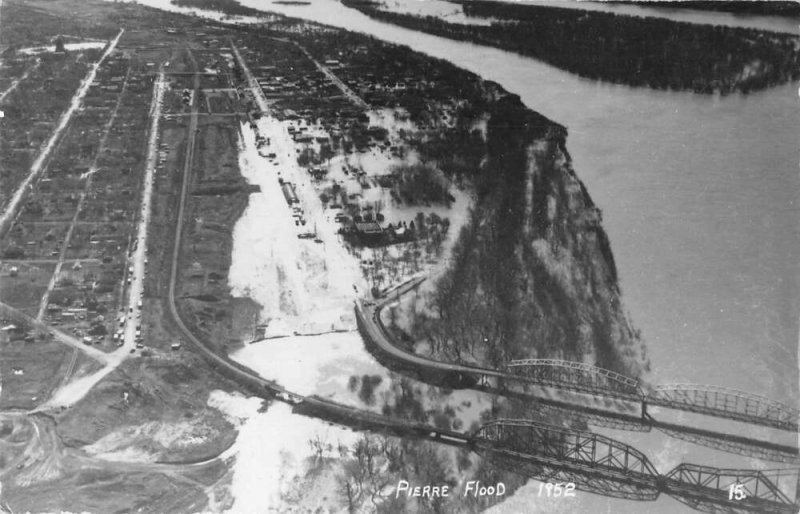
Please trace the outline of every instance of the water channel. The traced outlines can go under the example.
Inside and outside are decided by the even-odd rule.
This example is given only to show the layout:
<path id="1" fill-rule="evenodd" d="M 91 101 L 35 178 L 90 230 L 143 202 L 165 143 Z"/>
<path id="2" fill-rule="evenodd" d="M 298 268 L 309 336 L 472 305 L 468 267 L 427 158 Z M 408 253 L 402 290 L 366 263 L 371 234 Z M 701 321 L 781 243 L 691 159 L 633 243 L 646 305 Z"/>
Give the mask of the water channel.
<path id="1" fill-rule="evenodd" d="M 269 4 L 256 0 L 245 0 L 241 3 L 372 35 L 454 63 L 519 94 L 526 105 L 569 128 L 568 146 L 577 172 L 602 211 L 620 274 L 625 305 L 647 344 L 653 367 L 649 380 L 654 383 L 688 382 L 733 387 L 798 405 L 798 312 L 800 308 L 800 177 L 798 173 L 798 128 L 800 121 L 796 83 L 748 95 L 713 96 L 612 85 L 578 77 L 532 59 L 504 51 L 436 37 L 378 22 L 333 0 L 315 0 L 308 6 Z M 629 441 L 654 459 L 662 473 L 682 460 L 720 466 L 776 466 L 747 459 L 737 459 L 661 436 L 632 437 Z M 591 497 L 567 507 L 570 512 L 592 511 L 639 512 L 643 505 Z M 661 499 L 649 509 L 659 512 L 679 512 L 683 508 L 673 500 Z M 701 14 L 695 22 L 725 23 L 732 16 Z M 761 29 L 764 17 L 756 17 L 752 25 Z M 736 16 L 737 23 L 747 25 L 747 17 Z M 788 25 L 782 24 L 775 29 L 785 31 Z"/>
<path id="2" fill-rule="evenodd" d="M 602 210 L 621 276 L 624 299 L 636 326 L 641 328 L 653 358 L 653 382 L 697 382 L 736 387 L 787 402 L 797 401 L 797 361 L 800 231 L 797 223 L 800 212 L 797 88 L 795 83 L 748 95 L 714 96 L 633 88 L 583 79 L 528 58 L 499 50 L 440 38 L 377 22 L 332 0 L 315 0 L 311 6 L 269 5 L 269 9 L 365 33 L 453 62 L 519 94 L 527 105 L 569 128 L 568 146 L 575 169 Z M 268 8 L 258 0 L 245 0 L 243 4 Z"/>
<path id="3" fill-rule="evenodd" d="M 569 128 L 568 146 L 576 170 L 602 211 L 621 279 L 624 302 L 649 349 L 653 369 L 648 379 L 652 383 L 690 382 L 734 387 L 797 406 L 798 400 L 798 312 L 800 308 L 800 180 L 798 173 L 798 84 L 789 84 L 750 95 L 714 96 L 633 88 L 583 79 L 537 61 L 508 52 L 432 36 L 378 22 L 333 0 L 312 0 L 311 5 L 289 5 L 253 0 L 241 0 L 242 4 L 365 33 L 454 63 L 519 94 L 526 105 Z M 641 449 L 663 473 L 682 460 L 721 467 L 782 467 L 772 463 L 740 458 L 672 439 L 660 433 L 645 435 L 616 432 L 607 434 Z M 657 513 L 690 512 L 688 508 L 666 497 L 648 505 L 584 494 L 573 500 L 556 502 L 537 497 L 535 486 L 525 486 L 495 512 L 641 512 L 644 508 Z M 650 14 L 685 21 L 766 28 L 787 32 L 797 25 L 793 20 L 711 13 L 640 8 L 634 14 Z M 763 435 L 763 431 L 747 428 L 747 436 Z M 146 0 L 160 5 L 165 0 Z"/>

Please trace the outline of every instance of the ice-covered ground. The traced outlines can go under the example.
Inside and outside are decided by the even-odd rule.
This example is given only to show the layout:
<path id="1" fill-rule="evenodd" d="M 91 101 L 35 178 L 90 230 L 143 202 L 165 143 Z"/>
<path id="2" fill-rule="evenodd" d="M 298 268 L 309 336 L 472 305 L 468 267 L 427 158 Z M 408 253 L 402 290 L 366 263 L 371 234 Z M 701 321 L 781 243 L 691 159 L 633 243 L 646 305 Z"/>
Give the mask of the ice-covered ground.
<path id="1" fill-rule="evenodd" d="M 250 296 L 263 307 L 261 321 L 267 324 L 267 336 L 325 332 L 333 330 L 353 330 L 355 326 L 352 303 L 357 294 L 366 289 L 355 257 L 347 252 L 338 240 L 336 223 L 324 214 L 322 205 L 307 175 L 298 168 L 294 143 L 283 125 L 277 120 L 265 117 L 258 121 L 260 133 L 271 140 L 270 151 L 277 153 L 274 164 L 258 154 L 253 131 L 244 125 L 242 129 L 240 164 L 242 174 L 250 183 L 259 185 L 262 191 L 251 195 L 247 209 L 235 226 L 230 281 L 234 294 Z M 285 181 L 295 183 L 306 225 L 297 225 L 278 182 L 279 172 Z M 299 234 L 316 231 L 316 239 L 298 239 Z"/>
<path id="2" fill-rule="evenodd" d="M 350 376 L 376 375 L 382 378 L 382 386 L 376 389 L 376 393 L 381 391 L 389 381 L 389 373 L 365 350 L 363 342 L 358 332 L 344 332 L 327 334 L 316 336 L 295 336 L 268 340 L 248 345 L 231 355 L 231 358 L 255 370 L 261 375 L 274 380 L 289 390 L 304 395 L 317 395 L 355 406 L 363 407 L 356 394 L 348 389 L 348 381 Z"/>
<path id="3" fill-rule="evenodd" d="M 289 390 L 306 396 L 315 395 L 348 405 L 380 413 L 385 402 L 393 405 L 391 374 L 368 353 L 358 332 L 348 332 L 313 336 L 295 336 L 272 339 L 248 345 L 231 355 L 232 359 L 255 370 L 262 376 L 272 379 Z M 475 422 L 479 422 L 481 412 L 491 407 L 491 395 L 472 391 L 459 390 L 443 395 L 439 389 L 420 383 L 412 382 L 419 391 L 417 396 L 425 411 L 435 410 L 441 411 L 448 406 L 452 408 L 465 429 Z M 380 377 L 381 381 L 374 389 L 373 400 L 366 404 L 359 396 L 360 381 L 354 391 L 349 388 L 350 377 Z"/>
<path id="4" fill-rule="evenodd" d="M 209 405 L 219 409 L 239 428 L 239 434 L 235 443 L 225 454 L 236 458 L 230 489 L 234 502 L 228 513 L 282 513 L 292 511 L 294 503 L 283 498 L 305 474 L 315 453 L 309 442 L 317 438 L 331 445 L 334 453 L 340 444 L 350 447 L 359 439 L 360 434 L 316 419 L 293 414 L 289 405 L 275 403 L 265 412 L 258 412 L 262 400 L 214 390 L 209 399 Z M 333 502 L 338 492 L 314 490 L 313 495 L 328 498 Z"/>

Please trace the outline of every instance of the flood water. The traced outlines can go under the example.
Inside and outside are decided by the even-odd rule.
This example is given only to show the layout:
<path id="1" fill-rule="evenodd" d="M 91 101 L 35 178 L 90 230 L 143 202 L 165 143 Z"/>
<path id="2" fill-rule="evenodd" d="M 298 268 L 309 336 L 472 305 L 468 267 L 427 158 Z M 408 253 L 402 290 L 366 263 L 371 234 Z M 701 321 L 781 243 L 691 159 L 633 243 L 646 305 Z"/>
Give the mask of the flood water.
<path id="1" fill-rule="evenodd" d="M 569 128 L 568 147 L 576 170 L 602 211 L 621 279 L 624 303 L 647 345 L 652 362 L 651 383 L 708 383 L 745 390 L 797 406 L 798 400 L 798 312 L 800 308 L 800 188 L 798 140 L 800 121 L 797 83 L 747 95 L 712 96 L 611 85 L 574 76 L 537 61 L 508 52 L 432 36 L 378 22 L 331 0 L 314 0 L 310 6 L 290 6 L 245 0 L 241 3 L 361 32 L 455 63 L 520 95 L 526 105 Z M 662 473 L 683 460 L 711 465 L 737 467 L 781 467 L 724 454 L 658 435 L 630 438 L 619 432 L 617 436 L 648 454 Z M 587 500 L 564 504 L 565 512 L 639 512 L 644 505 L 586 495 Z M 646 508 L 659 512 L 690 511 L 671 499 L 662 498 Z M 696 22 L 701 23 L 718 15 L 703 14 Z M 756 17 L 753 25 L 758 27 L 765 17 Z M 729 20 L 732 15 L 720 14 L 719 20 Z"/>
<path id="2" fill-rule="evenodd" d="M 333 0 L 314 0 L 306 6 L 276 4 L 262 0 L 241 0 L 242 4 L 365 33 L 451 62 L 520 95 L 526 105 L 569 128 L 568 147 L 577 173 L 601 210 L 620 274 L 624 303 L 648 347 L 653 369 L 648 379 L 653 384 L 684 382 L 719 385 L 741 389 L 798 406 L 798 313 L 800 309 L 800 205 L 798 83 L 789 84 L 750 95 L 713 96 L 625 87 L 580 78 L 537 61 L 508 52 L 432 36 L 378 22 Z M 665 434 L 634 435 L 620 431 L 608 434 L 643 451 L 662 473 L 682 461 L 725 467 L 775 468 L 781 465 L 733 456 L 669 438 Z M 693 512 L 668 497 L 646 504 L 583 494 L 573 501 L 555 503 L 536 498 L 536 487 L 522 489 L 495 512 L 513 512 L 523 506 L 525 512 Z M 791 32 L 796 21 L 713 13 L 671 12 L 660 9 L 637 8 L 651 14 L 698 23 L 731 24 Z M 761 435 L 761 430 L 748 428 L 745 435 Z"/>
<path id="3" fill-rule="evenodd" d="M 245 4 L 363 32 L 454 63 L 519 94 L 526 105 L 569 128 L 568 146 L 576 171 L 601 209 L 621 276 L 624 301 L 648 346 L 653 364 L 652 382 L 699 382 L 739 388 L 787 402 L 798 402 L 797 357 L 800 266 L 800 189 L 798 137 L 799 119 L 797 83 L 749 95 L 710 96 L 684 92 L 669 92 L 607 84 L 577 77 L 532 59 L 504 51 L 436 37 L 378 22 L 332 0 L 314 0 L 311 6 L 291 6 L 244 0 Z"/>

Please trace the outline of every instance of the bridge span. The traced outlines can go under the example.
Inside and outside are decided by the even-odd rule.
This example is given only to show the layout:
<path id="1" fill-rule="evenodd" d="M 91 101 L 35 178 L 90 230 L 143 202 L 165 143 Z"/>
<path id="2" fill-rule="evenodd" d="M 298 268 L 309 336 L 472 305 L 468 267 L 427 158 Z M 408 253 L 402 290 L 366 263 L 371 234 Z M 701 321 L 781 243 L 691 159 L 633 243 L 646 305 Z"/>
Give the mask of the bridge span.
<path id="1" fill-rule="evenodd" d="M 664 475 L 660 474 L 646 456 L 629 445 L 594 433 L 555 426 L 529 420 L 498 419 L 487 423 L 470 435 L 469 443 L 474 450 L 498 466 L 542 481 L 575 483 L 578 489 L 602 495 L 642 501 L 654 501 L 661 493 L 666 494 L 700 511 L 717 513 L 722 512 L 794 514 L 800 509 L 798 500 L 800 469 L 756 470 L 723 469 L 684 463 Z"/>
<path id="2" fill-rule="evenodd" d="M 497 467 L 534 479 L 550 482 L 574 483 L 578 490 L 606 496 L 638 501 L 654 501 L 662 494 L 666 494 L 701 512 L 796 514 L 800 508 L 799 485 L 800 469 L 759 470 L 739 469 L 722 469 L 685 463 L 662 475 L 643 453 L 624 443 L 595 433 L 552 425 L 531 420 L 499 419 L 487 422 L 471 433 L 462 433 L 380 415 L 313 396 L 297 399 L 294 412 L 391 435 L 424 439 L 473 451 Z M 731 495 L 732 490 L 739 491 L 739 495 Z"/>
<path id="3" fill-rule="evenodd" d="M 372 347 L 377 348 L 382 356 L 395 363 L 404 363 L 416 368 L 423 368 L 447 374 L 467 386 L 485 386 L 493 379 L 513 383 L 537 385 L 602 397 L 636 401 L 640 406 L 642 418 L 647 418 L 647 405 L 656 405 L 672 409 L 699 413 L 797 433 L 800 410 L 763 397 L 722 387 L 691 384 L 664 385 L 653 388 L 645 387 L 638 380 L 613 371 L 583 363 L 551 359 L 530 359 L 510 361 L 503 370 L 437 361 L 404 351 L 397 346 L 381 321 L 381 313 L 384 308 L 421 284 L 426 277 L 416 277 L 388 290 L 375 300 L 357 300 L 355 308 L 360 330 Z"/>
<path id="4" fill-rule="evenodd" d="M 799 411 L 765 397 L 733 389 L 716 386 L 689 384 L 658 385 L 645 397 L 649 405 L 660 405 L 666 407 L 731 419 L 742 422 L 766 426 L 792 432 L 798 432 Z"/>
<path id="5" fill-rule="evenodd" d="M 671 409 L 698 413 L 797 433 L 798 410 L 769 399 L 732 390 L 703 385 L 649 387 L 630 377 L 587 364 L 548 359 L 532 359 L 513 361 L 500 370 L 438 361 L 400 349 L 379 316 L 384 308 L 421 284 L 425 277 L 418 277 L 393 287 L 374 300 L 357 300 L 355 306 L 358 325 L 368 349 L 379 362 L 397 371 L 412 375 L 424 381 L 453 388 L 471 388 L 509 396 L 517 396 L 576 415 L 594 425 L 646 431 L 656 427 L 669 435 L 725 451 L 780 462 L 800 462 L 798 447 L 656 420 L 648 412 L 648 406 L 654 405 Z M 545 394 L 530 391 L 530 385 L 590 395 L 574 401 L 557 400 Z M 586 398 L 606 398 L 619 400 L 629 407 L 635 405 L 639 415 L 606 406 L 596 407 L 586 406 Z"/>
<path id="6" fill-rule="evenodd" d="M 605 396 L 627 399 L 640 399 L 644 394 L 637 380 L 618 373 L 585 363 L 550 359 L 525 359 L 511 361 L 506 366 L 507 371 L 515 376 L 523 376 L 526 380 L 540 385 L 553 387 L 591 394 L 596 394 L 600 392 Z"/>
<path id="7" fill-rule="evenodd" d="M 661 492 L 674 495 L 695 508 L 702 509 L 730 504 L 724 493 L 726 484 L 742 485 L 747 496 L 734 506 L 745 512 L 797 512 L 797 491 L 793 504 L 784 484 L 766 472 L 746 470 L 720 470 L 684 464 L 666 475 L 660 475 L 644 455 L 627 445 L 598 435 L 524 420 L 497 420 L 486 424 L 470 435 L 385 416 L 339 404 L 328 399 L 292 393 L 273 381 L 263 378 L 253 370 L 230 359 L 207 340 L 192 332 L 183 320 L 176 303 L 176 284 L 188 178 L 184 174 L 173 242 L 168 294 L 168 313 L 184 337 L 216 371 L 237 382 L 255 395 L 288 403 L 296 413 L 318 417 L 358 429 L 422 438 L 444 444 L 471 449 L 514 472 L 535 478 L 572 480 L 582 489 L 600 494 L 652 500 Z M 391 345 L 378 316 L 392 294 L 403 294 L 420 283 L 420 278 L 414 283 L 403 284 L 385 294 L 379 306 L 357 301 L 356 309 L 359 325 L 367 340 L 377 336 L 383 347 L 410 368 L 448 376 L 475 385 L 489 377 L 499 381 L 519 378 L 505 372 L 445 363 L 405 353 Z M 619 416 L 618 423 L 630 422 L 629 416 Z M 237 53 L 237 61 L 247 71 L 246 64 Z M 645 491 L 646 496 L 636 494 L 636 488 Z"/>

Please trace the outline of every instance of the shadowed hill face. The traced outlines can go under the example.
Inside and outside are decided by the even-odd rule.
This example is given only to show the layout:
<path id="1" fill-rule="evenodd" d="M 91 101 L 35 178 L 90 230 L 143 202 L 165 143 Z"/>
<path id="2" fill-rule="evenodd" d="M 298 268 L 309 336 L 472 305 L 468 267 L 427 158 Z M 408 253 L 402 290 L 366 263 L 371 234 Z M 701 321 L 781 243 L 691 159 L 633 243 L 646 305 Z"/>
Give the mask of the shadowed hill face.
<path id="1" fill-rule="evenodd" d="M 453 266 L 439 282 L 434 307 L 439 317 L 428 326 L 433 348 L 451 358 L 500 366 L 511 360 L 525 357 L 558 358 L 582 361 L 588 359 L 602 367 L 638 376 L 646 364 L 638 337 L 622 310 L 615 266 L 599 211 L 574 173 L 565 146 L 566 129 L 525 108 L 516 97 L 508 96 L 491 105 L 486 139 L 487 161 L 476 181 L 480 195 L 472 220 L 454 249 Z"/>

